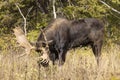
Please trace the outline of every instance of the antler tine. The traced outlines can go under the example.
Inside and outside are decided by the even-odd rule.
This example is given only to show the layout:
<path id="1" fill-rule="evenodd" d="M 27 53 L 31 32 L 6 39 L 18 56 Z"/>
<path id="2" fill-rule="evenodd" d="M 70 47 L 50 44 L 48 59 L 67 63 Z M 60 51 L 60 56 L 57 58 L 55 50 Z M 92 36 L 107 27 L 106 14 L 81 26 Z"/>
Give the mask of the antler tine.
<path id="1" fill-rule="evenodd" d="M 48 42 L 45 34 L 43 30 L 41 28 L 40 30 L 42 33 L 45 40 L 46 45 L 48 46 L 45 47 L 49 47 L 48 44 Z"/>
<path id="2" fill-rule="evenodd" d="M 16 39 L 19 44 L 19 46 L 21 46 L 25 48 L 25 53 L 24 53 L 19 56 L 23 56 L 27 54 L 27 55 L 30 54 L 30 50 L 35 48 L 30 44 L 25 35 L 23 31 L 20 27 L 16 27 L 13 29 L 14 32 L 15 37 L 16 35 Z"/>

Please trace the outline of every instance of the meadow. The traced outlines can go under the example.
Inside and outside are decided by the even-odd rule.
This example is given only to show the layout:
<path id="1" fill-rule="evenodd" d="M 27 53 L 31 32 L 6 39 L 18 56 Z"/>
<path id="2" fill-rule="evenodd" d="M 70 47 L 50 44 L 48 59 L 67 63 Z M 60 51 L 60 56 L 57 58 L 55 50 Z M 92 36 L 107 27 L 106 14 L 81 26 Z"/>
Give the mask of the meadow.
<path id="1" fill-rule="evenodd" d="M 24 53 L 24 49 L 19 47 L 10 47 L 6 50 L 5 51 L 1 51 L 1 53 L 5 53 L 0 55 L 0 80 L 120 80 L 120 45 L 114 44 L 109 46 L 104 46 L 102 49 L 102 54 L 99 67 L 97 64 L 94 56 L 90 47 L 82 48 L 76 48 L 78 49 L 68 51 L 66 61 L 64 65 L 59 67 L 58 65 L 54 65 L 50 64 L 49 67 L 45 67 L 45 68 L 40 65 L 39 65 L 38 61 L 39 61 L 37 57 L 38 57 L 38 54 L 33 51 L 32 51 L 30 56 L 17 57 L 21 54 Z"/>

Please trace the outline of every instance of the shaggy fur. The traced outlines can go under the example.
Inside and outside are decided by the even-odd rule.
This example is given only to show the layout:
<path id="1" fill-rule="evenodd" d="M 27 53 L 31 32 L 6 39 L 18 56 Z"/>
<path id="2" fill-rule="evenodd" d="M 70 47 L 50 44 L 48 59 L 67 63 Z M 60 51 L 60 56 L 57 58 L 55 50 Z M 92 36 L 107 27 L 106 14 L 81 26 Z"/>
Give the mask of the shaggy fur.
<path id="1" fill-rule="evenodd" d="M 66 19 L 60 18 L 58 18 L 56 19 L 43 30 L 48 41 L 52 40 L 52 43 L 49 43 L 49 49 L 50 53 L 48 54 L 50 58 L 53 62 L 54 65 L 54 62 L 57 58 L 59 61 L 59 65 L 62 65 L 65 61 L 66 54 L 68 50 L 74 48 L 81 47 L 85 46 L 90 45 L 92 49 L 98 63 L 99 63 L 99 58 L 101 54 L 101 49 L 103 41 L 104 32 L 104 28 L 103 23 L 96 19 L 92 18 L 81 19 L 79 20 L 70 21 Z M 41 33 L 38 38 L 37 41 L 36 46 L 38 50 L 37 50 L 38 52 L 40 48 L 38 47 L 44 47 L 45 47 L 45 43 L 44 46 L 43 45 L 43 43 L 39 43 L 41 42 L 39 41 L 45 41 L 44 38 L 43 33 Z M 42 45 L 42 46 L 40 45 L 42 44 Z"/>

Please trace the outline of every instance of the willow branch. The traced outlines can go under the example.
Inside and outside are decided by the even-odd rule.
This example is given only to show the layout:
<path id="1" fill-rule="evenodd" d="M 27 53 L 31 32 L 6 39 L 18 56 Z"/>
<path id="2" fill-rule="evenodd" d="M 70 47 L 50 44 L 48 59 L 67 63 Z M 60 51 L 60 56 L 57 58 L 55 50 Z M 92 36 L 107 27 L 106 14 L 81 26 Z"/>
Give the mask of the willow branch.
<path id="1" fill-rule="evenodd" d="M 119 11 L 108 5 L 108 4 L 101 0 L 99 0 L 100 2 L 109 8 L 113 11 L 119 14 L 120 14 L 120 11 Z"/>
<path id="2" fill-rule="evenodd" d="M 24 16 L 17 3 L 15 3 L 15 4 L 19 11 L 24 20 L 24 29 L 25 35 L 27 35 L 26 26 L 26 18 Z"/>

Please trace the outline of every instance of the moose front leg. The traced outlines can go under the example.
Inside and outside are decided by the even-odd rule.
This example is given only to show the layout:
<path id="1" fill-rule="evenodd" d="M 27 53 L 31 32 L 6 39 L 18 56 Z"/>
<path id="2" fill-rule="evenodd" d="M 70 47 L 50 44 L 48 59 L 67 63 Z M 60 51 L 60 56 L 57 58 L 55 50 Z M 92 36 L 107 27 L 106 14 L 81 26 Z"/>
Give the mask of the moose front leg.
<path id="1" fill-rule="evenodd" d="M 63 50 L 61 48 L 59 55 L 59 66 L 61 66 L 63 62 L 62 58 L 63 52 Z"/>
<path id="2" fill-rule="evenodd" d="M 102 42 L 92 45 L 92 49 L 96 59 L 98 66 L 100 63 L 101 51 L 102 46 Z"/>
<path id="3" fill-rule="evenodd" d="M 66 55 L 67 51 L 63 49 L 61 49 L 59 55 L 59 66 L 63 65 L 66 59 Z"/>
<path id="4" fill-rule="evenodd" d="M 63 65 L 63 63 L 64 63 L 62 58 L 63 52 L 60 52 L 59 57 L 59 66 Z"/>

